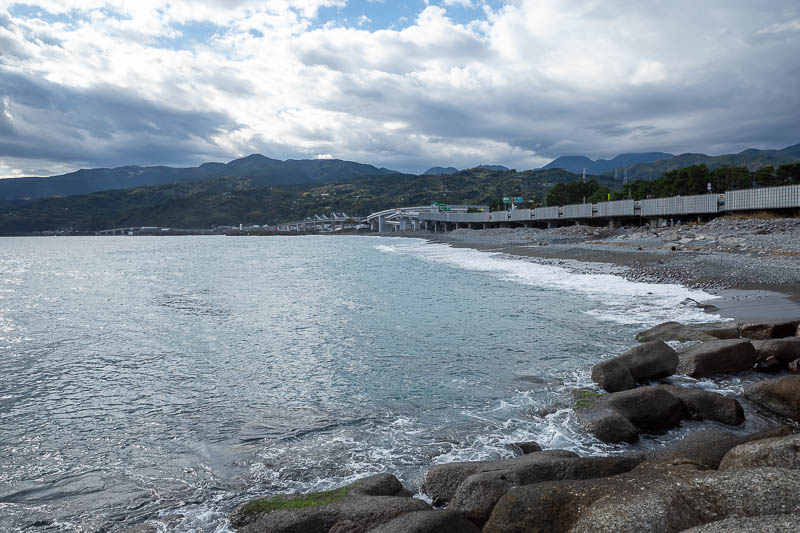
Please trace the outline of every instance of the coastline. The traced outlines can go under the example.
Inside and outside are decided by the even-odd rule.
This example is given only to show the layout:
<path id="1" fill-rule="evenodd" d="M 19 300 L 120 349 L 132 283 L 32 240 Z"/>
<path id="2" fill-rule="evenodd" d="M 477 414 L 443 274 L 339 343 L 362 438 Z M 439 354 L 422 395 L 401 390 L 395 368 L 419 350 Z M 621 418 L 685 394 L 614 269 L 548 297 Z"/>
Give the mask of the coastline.
<path id="1" fill-rule="evenodd" d="M 644 228 L 623 228 L 615 230 L 582 226 L 575 226 L 545 230 L 528 228 L 489 230 L 458 230 L 448 233 L 385 233 L 377 236 L 418 238 L 459 248 L 506 254 L 545 264 L 560 266 L 574 272 L 616 274 L 632 281 L 656 283 L 672 283 L 703 290 L 715 297 L 698 303 L 707 310 L 724 318 L 742 322 L 775 321 L 800 317 L 800 249 L 800 219 L 777 219 L 791 222 L 791 234 L 784 236 L 786 246 L 757 247 L 753 244 L 763 238 L 763 224 L 770 224 L 771 220 L 717 219 L 714 230 L 737 233 L 731 246 L 720 245 L 720 239 L 703 238 L 687 242 L 685 235 L 701 234 L 708 225 L 660 230 L 658 236 Z"/>

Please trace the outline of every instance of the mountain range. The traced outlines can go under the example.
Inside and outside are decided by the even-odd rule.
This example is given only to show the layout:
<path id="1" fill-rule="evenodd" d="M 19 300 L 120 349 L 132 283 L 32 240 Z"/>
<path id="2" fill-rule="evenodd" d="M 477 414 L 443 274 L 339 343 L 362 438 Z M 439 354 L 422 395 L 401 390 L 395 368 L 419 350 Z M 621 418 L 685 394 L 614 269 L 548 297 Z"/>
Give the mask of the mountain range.
<path id="1" fill-rule="evenodd" d="M 696 153 L 686 153 L 668 158 L 647 162 L 634 163 L 627 167 L 627 176 L 629 181 L 640 179 L 646 180 L 659 178 L 664 172 L 688 167 L 694 165 L 705 165 L 711 170 L 726 166 L 736 167 L 740 166 L 747 167 L 750 172 L 768 166 L 777 167 L 782 165 L 800 162 L 800 144 L 796 144 L 780 150 L 768 150 L 748 149 L 736 154 L 729 154 L 714 156 Z M 608 176 L 614 176 L 613 169 L 601 173 Z"/>
<path id="2" fill-rule="evenodd" d="M 452 167 L 432 167 L 419 175 L 448 175 L 458 173 L 459 169 Z M 476 169 L 492 170 L 503 171 L 508 171 L 509 168 L 502 165 L 477 165 Z"/>
<path id="3" fill-rule="evenodd" d="M 143 167 L 133 166 L 110 168 L 83 169 L 67 174 L 49 177 L 40 177 L 5 179 L 0 180 L 0 200 L 6 200 L 87 194 L 99 191 L 209 179 L 221 177 L 238 177 L 251 179 L 254 184 L 263 186 L 299 184 L 330 181 L 361 176 L 397 173 L 391 170 L 360 163 L 332 159 L 306 160 L 278 160 L 255 154 L 225 164 L 212 162 L 189 168 L 175 168 L 164 166 Z"/>
<path id="4" fill-rule="evenodd" d="M 542 168 L 547 169 L 560 168 L 580 175 L 584 170 L 590 174 L 601 174 L 607 171 L 631 165 L 637 163 L 647 163 L 674 157 L 673 154 L 658 152 L 648 152 L 646 153 L 631 153 L 619 155 L 609 160 L 602 159 L 594 160 L 582 155 L 562 156 L 556 159 Z"/>

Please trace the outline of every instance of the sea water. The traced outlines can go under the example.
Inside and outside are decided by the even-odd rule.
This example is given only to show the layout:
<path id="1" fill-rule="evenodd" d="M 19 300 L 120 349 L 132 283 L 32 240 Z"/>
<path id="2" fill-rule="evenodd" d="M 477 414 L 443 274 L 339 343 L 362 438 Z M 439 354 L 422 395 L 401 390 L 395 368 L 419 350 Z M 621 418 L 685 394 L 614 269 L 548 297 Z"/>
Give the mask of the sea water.
<path id="1" fill-rule="evenodd" d="M 248 498 L 268 494 L 329 489 L 377 472 L 392 472 L 412 488 L 422 471 L 434 463 L 513 456 L 512 442 L 535 440 L 548 448 L 567 448 L 586 455 L 625 451 L 596 441 L 578 429 L 568 398 L 570 389 L 588 385 L 591 364 L 630 348 L 636 331 L 667 320 L 698 322 L 714 319 L 686 301 L 709 299 L 710 295 L 678 286 L 635 283 L 610 274 L 582 273 L 507 256 L 409 239 L 345 236 L 302 237 L 124 237 L 0 239 L 0 531 L 79 531 L 116 530 L 151 519 L 176 531 L 228 531 L 227 513 Z"/>

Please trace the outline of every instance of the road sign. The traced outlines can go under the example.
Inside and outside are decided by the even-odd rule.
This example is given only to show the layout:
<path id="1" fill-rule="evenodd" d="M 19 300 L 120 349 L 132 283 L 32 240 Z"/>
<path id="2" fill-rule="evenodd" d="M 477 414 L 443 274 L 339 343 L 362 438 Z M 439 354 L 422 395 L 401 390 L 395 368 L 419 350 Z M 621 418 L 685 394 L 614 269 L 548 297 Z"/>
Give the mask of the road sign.
<path id="1" fill-rule="evenodd" d="M 512 203 L 512 201 L 511 197 L 503 197 L 503 202 L 504 204 L 508 204 Z"/>
<path id="2" fill-rule="evenodd" d="M 514 197 L 513 200 L 514 203 L 518 204 L 522 204 L 523 202 L 523 198 L 521 197 Z"/>

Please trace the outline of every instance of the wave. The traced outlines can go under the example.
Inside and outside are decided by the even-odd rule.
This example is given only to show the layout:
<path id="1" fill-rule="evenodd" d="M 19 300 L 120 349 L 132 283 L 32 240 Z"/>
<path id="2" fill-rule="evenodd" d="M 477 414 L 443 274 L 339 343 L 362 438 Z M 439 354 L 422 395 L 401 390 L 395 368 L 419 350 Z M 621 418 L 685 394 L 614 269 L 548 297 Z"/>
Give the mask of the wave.
<path id="1" fill-rule="evenodd" d="M 411 239 L 408 243 L 400 243 L 390 246 L 378 245 L 378 250 L 411 255 L 429 261 L 471 271 L 482 272 L 505 281 L 547 290 L 555 290 L 576 293 L 586 298 L 587 307 L 583 312 L 599 320 L 623 324 L 648 326 L 671 320 L 687 323 L 700 323 L 723 319 L 719 316 L 707 313 L 689 300 L 707 301 L 718 297 L 703 291 L 691 289 L 677 284 L 661 284 L 630 281 L 621 276 L 609 273 L 581 272 L 558 266 L 544 264 L 502 253 L 480 251 L 467 248 L 454 248 L 448 245 Z"/>

